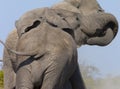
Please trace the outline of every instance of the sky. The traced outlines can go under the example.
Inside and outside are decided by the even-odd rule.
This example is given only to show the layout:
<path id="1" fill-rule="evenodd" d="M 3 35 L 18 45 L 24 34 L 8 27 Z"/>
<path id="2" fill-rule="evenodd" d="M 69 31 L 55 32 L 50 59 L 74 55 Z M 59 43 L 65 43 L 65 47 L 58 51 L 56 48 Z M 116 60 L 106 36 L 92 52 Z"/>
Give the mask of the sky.
<path id="1" fill-rule="evenodd" d="M 78 51 L 78 56 L 79 62 L 85 61 L 88 64 L 96 66 L 100 71 L 102 77 L 103 76 L 112 75 L 117 76 L 115 75 L 120 75 L 120 34 L 119 31 L 115 39 L 107 46 L 103 47 L 95 46 L 91 46 L 85 45 L 79 48 Z M 23 14 L 28 11 L 36 8 L 45 7 L 49 7 L 56 3 L 57 3 L 63 0 L 23 0 L 25 1 L 19 0 L 0 0 L 0 39 L 4 41 L 5 43 L 5 40 L 10 32 L 15 28 L 15 21 Z M 113 14 L 117 19 L 120 24 L 120 10 L 119 6 L 120 0 L 98 0 L 98 1 L 100 5 L 105 11 Z M 3 52 L 3 47 L 4 46 L 0 45 L 0 58 L 2 58 Z"/>

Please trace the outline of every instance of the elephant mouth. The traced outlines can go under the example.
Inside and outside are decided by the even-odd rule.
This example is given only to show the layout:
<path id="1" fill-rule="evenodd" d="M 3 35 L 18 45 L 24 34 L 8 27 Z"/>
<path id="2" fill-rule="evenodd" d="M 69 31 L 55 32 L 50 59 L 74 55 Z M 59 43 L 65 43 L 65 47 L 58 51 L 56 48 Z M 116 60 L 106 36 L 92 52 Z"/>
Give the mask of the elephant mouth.
<path id="1" fill-rule="evenodd" d="M 103 28 L 104 29 L 96 29 L 96 31 L 93 36 L 94 37 L 103 37 L 107 34 L 108 30 L 108 28 L 111 29 L 114 35 L 114 37 L 115 37 L 117 33 L 117 29 L 115 29 L 116 25 L 115 27 L 115 23 L 111 22 L 107 23 Z"/>
<path id="2" fill-rule="evenodd" d="M 81 30 L 86 36 L 85 40 L 85 44 L 92 45 L 106 46 L 107 45 L 114 39 L 118 31 L 118 23 L 115 17 L 112 15 L 108 13 L 95 13 L 97 14 L 92 14 L 84 16 L 82 16 L 83 21 L 82 19 L 81 24 Z"/>
<path id="3" fill-rule="evenodd" d="M 102 28 L 104 29 L 96 29 L 96 32 L 91 36 L 92 35 L 88 35 L 88 38 L 86 42 L 87 44 L 92 45 L 106 46 L 107 45 L 113 40 L 117 33 L 117 31 L 118 27 L 117 29 L 115 23 L 111 22 L 109 23 Z"/>

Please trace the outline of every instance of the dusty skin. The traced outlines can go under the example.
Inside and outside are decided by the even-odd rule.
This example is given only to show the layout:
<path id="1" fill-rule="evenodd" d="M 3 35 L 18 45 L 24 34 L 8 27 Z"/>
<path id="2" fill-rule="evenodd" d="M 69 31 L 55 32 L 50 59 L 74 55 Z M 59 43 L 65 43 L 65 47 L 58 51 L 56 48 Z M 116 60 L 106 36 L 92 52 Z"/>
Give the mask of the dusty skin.
<path id="1" fill-rule="evenodd" d="M 104 11 L 99 5 L 96 0 L 91 0 L 89 3 L 89 0 L 66 0 L 56 4 L 50 8 L 40 8 L 29 11 L 24 14 L 16 21 L 15 26 L 16 24 L 16 29 L 11 32 L 8 36 L 5 44 L 9 49 L 9 51 L 6 47 L 4 50 L 3 60 L 4 64 L 4 89 L 86 89 L 78 66 L 77 55 L 77 47 L 79 47 L 86 44 L 91 45 L 105 46 L 109 44 L 113 40 L 117 33 L 118 28 L 118 24 L 116 19 L 112 14 L 106 13 Z M 10 52 L 10 50 L 13 50 L 17 52 L 22 52 L 30 55 L 21 55 L 18 53 Z"/>

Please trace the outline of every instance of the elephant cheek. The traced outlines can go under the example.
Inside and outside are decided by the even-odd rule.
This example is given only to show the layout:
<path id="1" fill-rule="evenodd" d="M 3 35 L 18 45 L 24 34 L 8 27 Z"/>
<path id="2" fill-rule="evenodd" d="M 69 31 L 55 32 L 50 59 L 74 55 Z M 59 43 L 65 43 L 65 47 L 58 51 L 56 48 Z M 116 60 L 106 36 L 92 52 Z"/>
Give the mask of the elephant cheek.
<path id="1" fill-rule="evenodd" d="M 102 37 L 94 37 L 90 38 L 87 40 L 87 44 L 92 45 L 106 46 L 107 45 L 114 39 L 114 34 L 111 28 L 108 28 L 105 35 Z"/>

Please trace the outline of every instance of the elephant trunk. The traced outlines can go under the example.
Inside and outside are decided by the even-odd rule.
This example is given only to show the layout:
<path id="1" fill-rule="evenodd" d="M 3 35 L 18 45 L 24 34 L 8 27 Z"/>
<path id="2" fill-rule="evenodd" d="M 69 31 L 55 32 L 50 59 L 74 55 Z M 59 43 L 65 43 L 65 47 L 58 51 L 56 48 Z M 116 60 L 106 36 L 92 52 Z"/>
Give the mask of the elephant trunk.
<path id="1" fill-rule="evenodd" d="M 91 23 L 94 25 L 95 29 L 93 29 L 89 28 L 91 29 L 89 33 L 88 32 L 89 39 L 87 40 L 87 44 L 91 45 L 95 45 L 104 46 L 109 44 L 115 37 L 118 31 L 118 23 L 116 19 L 113 15 L 104 13 L 99 13 L 102 15 L 97 15 L 99 16 L 95 17 L 95 21 L 94 19 L 93 22 L 96 21 L 97 21 L 97 24 Z M 92 25 L 91 26 L 92 28 Z"/>
<path id="2" fill-rule="evenodd" d="M 103 29 L 106 30 L 108 29 L 106 28 L 111 28 L 113 32 L 114 36 L 115 37 L 118 31 L 118 23 L 115 17 L 111 14 L 105 14 L 105 16 L 103 15 L 105 19 L 104 20 L 105 24 L 104 22 L 105 25 L 102 26 L 104 26 Z"/>
<path id="3" fill-rule="evenodd" d="M 114 36 L 113 32 L 111 28 L 108 28 L 105 35 L 102 37 L 93 37 L 87 40 L 87 44 L 92 45 L 96 45 L 103 46 L 107 45 L 113 40 Z"/>

